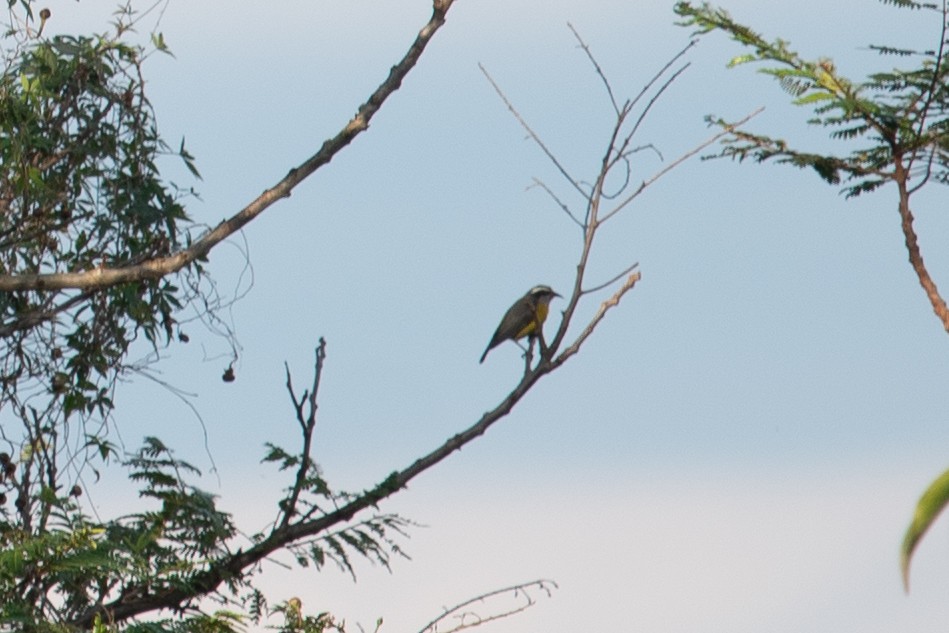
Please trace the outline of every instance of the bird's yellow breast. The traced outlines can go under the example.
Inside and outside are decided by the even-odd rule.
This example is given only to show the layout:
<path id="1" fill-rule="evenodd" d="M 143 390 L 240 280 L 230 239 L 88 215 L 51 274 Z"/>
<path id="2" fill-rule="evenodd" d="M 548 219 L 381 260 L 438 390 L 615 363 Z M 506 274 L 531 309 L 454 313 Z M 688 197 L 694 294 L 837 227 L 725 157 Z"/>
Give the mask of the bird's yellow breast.
<path id="1" fill-rule="evenodd" d="M 547 317 L 549 310 L 549 304 L 545 302 L 539 304 L 536 308 L 536 320 L 537 324 L 543 324 Z"/>
<path id="2" fill-rule="evenodd" d="M 534 318 L 522 329 L 517 334 L 514 338 L 517 339 L 523 338 L 531 335 L 535 333 L 540 325 L 542 325 L 546 319 L 549 311 L 549 305 L 546 303 L 539 303 L 534 310 L 535 314 Z"/>

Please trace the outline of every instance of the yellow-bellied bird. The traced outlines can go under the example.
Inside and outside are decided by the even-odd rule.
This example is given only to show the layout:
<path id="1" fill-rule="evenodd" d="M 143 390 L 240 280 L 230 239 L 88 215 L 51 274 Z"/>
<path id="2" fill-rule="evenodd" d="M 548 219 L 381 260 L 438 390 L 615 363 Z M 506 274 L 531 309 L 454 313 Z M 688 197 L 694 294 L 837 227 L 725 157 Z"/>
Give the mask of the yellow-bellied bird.
<path id="1" fill-rule="evenodd" d="M 483 363 L 489 351 L 507 339 L 516 341 L 524 337 L 535 338 L 539 336 L 543 324 L 548 314 L 550 301 L 555 297 L 561 297 L 547 285 L 539 285 L 530 289 L 523 297 L 519 299 L 508 309 L 491 339 L 479 362 Z"/>

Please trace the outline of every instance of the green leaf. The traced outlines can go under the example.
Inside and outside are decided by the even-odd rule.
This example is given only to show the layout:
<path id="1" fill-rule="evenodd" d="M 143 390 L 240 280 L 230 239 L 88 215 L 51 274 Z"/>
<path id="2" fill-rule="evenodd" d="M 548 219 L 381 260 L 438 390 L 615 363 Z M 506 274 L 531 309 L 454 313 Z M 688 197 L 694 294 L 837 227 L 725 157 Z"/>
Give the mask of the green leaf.
<path id="1" fill-rule="evenodd" d="M 162 33 L 158 32 L 159 33 L 152 33 L 151 38 L 152 43 L 158 51 L 167 53 L 171 54 L 169 49 L 165 41 Z"/>
<path id="2" fill-rule="evenodd" d="M 52 42 L 52 46 L 61 54 L 67 56 L 77 56 L 82 52 L 82 48 L 74 43 L 62 38 L 57 38 Z"/>
<path id="3" fill-rule="evenodd" d="M 182 138 L 178 154 L 184 162 L 187 168 L 196 178 L 201 179 L 201 176 L 194 162 L 194 156 L 187 151 L 185 147 L 185 139 Z"/>
<path id="4" fill-rule="evenodd" d="M 905 590 L 909 591 L 909 569 L 912 556 L 920 540 L 949 502 L 949 470 L 945 470 L 925 491 L 917 504 L 913 519 L 905 535 L 901 549 L 901 568 Z"/>
<path id="5" fill-rule="evenodd" d="M 730 68 L 738 66 L 744 64 L 759 60 L 757 56 L 752 54 L 747 54 L 734 57 L 727 63 L 727 67 Z"/>
<path id="6" fill-rule="evenodd" d="M 823 91 L 818 92 L 813 92 L 796 99 L 792 102 L 796 105 L 805 105 L 822 101 L 835 99 L 834 95 Z"/>

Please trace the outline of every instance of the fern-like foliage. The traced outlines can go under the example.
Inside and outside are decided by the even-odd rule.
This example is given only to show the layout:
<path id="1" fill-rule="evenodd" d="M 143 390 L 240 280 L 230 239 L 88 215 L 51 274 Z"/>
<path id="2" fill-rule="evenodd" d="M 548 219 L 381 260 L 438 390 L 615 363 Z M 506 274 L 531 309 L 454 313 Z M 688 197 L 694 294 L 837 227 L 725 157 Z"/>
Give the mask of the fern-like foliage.
<path id="1" fill-rule="evenodd" d="M 46 530 L 36 534 L 26 533 L 7 520 L 0 521 L 0 630 L 44 630 L 48 623 L 71 621 L 107 602 L 117 603 L 180 590 L 210 599 L 212 604 L 231 606 L 224 609 L 207 609 L 207 603 L 185 602 L 182 614 L 124 625 L 121 630 L 159 632 L 196 631 L 238 632 L 272 614 L 264 595 L 255 585 L 256 568 L 243 569 L 210 593 L 201 585 L 214 567 L 227 564 L 241 547 L 240 538 L 230 515 L 217 507 L 215 497 L 187 481 L 201 472 L 178 457 L 157 438 L 148 437 L 141 448 L 123 461 L 130 480 L 139 483 L 140 496 L 150 502 L 145 510 L 103 522 L 82 511 L 74 492 L 61 497 L 51 490 L 44 491 L 50 512 Z M 301 567 L 321 568 L 330 562 L 355 578 L 354 556 L 388 568 L 393 556 L 407 557 L 398 542 L 412 523 L 395 514 L 378 514 L 287 544 L 287 550 Z M 321 477 L 313 476 L 306 486 L 307 512 L 298 519 L 304 522 L 324 513 L 316 499 L 333 506 L 357 495 L 333 492 Z M 303 618 L 304 631 L 321 624 L 330 629 L 331 617 L 325 614 L 312 619 Z M 271 445 L 267 457 L 294 463 L 290 455 Z M 252 543 L 278 537 L 285 526 L 252 537 Z M 102 632 L 120 630 L 100 624 Z"/>
<path id="2" fill-rule="evenodd" d="M 44 492 L 51 517 L 44 530 L 31 534 L 5 520 L 0 527 L 0 626 L 29 629 L 42 626 L 43 622 L 68 621 L 105 600 L 189 585 L 195 574 L 227 553 L 227 543 L 236 533 L 229 515 L 217 509 L 213 496 L 187 483 L 185 476 L 198 473 L 191 465 L 174 458 L 169 449 L 155 438 L 148 438 L 143 448 L 125 461 L 131 479 L 141 484 L 141 495 L 155 503 L 155 508 L 107 521 L 99 521 L 82 511 L 74 492 L 62 497 L 51 490 Z"/>
<path id="3" fill-rule="evenodd" d="M 895 162 L 914 176 L 916 187 L 930 180 L 942 183 L 949 181 L 949 156 L 947 152 L 947 114 L 949 110 L 949 65 L 944 45 L 947 32 L 945 6 L 902 0 L 888 0 L 887 4 L 901 8 L 937 13 L 942 24 L 941 45 L 933 50 L 877 45 L 871 48 L 881 54 L 901 58 L 922 58 L 915 68 L 888 70 L 872 74 L 863 81 L 855 81 L 841 74 L 829 58 L 806 60 L 783 39 L 768 40 L 749 27 L 734 20 L 727 11 L 707 4 L 677 3 L 675 9 L 684 26 L 692 27 L 699 34 L 721 31 L 752 52 L 731 59 L 730 66 L 752 63 L 764 63 L 761 72 L 775 78 L 795 104 L 812 108 L 814 115 L 808 123 L 830 129 L 831 138 L 848 144 L 848 153 L 836 156 L 799 150 L 762 134 L 734 133 L 725 139 L 719 156 L 739 159 L 752 158 L 759 162 L 771 160 L 813 170 L 825 181 L 834 185 L 843 184 L 845 196 L 851 197 L 872 191 L 894 177 Z M 713 122 L 728 128 L 728 121 L 712 118 Z"/>
<path id="4" fill-rule="evenodd" d="M 292 553 L 297 564 L 303 567 L 323 568 L 327 563 L 333 563 L 341 570 L 356 578 L 352 557 L 354 555 L 389 569 L 393 556 L 408 558 L 397 541 L 408 536 L 406 529 L 415 524 L 397 514 L 379 514 L 345 525 L 340 528 L 289 544 L 287 548 Z M 317 464 L 307 458 L 303 477 L 297 480 L 297 484 L 286 489 L 284 498 L 278 504 L 281 516 L 290 511 L 296 522 L 313 520 L 324 516 L 339 506 L 361 495 L 340 491 L 333 491 L 323 477 Z M 292 454 L 271 443 L 266 443 L 267 451 L 263 461 L 277 464 L 281 471 L 299 470 L 303 462 L 301 456 Z M 252 538 L 258 543 L 268 537 L 262 532 Z"/>

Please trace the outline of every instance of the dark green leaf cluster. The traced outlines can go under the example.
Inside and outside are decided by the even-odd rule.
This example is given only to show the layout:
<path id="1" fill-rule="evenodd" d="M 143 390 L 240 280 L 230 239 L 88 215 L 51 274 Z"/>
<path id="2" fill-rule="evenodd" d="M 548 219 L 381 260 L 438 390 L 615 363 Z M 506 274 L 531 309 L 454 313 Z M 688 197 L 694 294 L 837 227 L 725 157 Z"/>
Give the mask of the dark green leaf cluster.
<path id="1" fill-rule="evenodd" d="M 73 631 L 67 623 L 84 620 L 104 604 L 120 604 L 178 592 L 185 597 L 172 616 L 114 627 L 97 624 L 96 631 L 237 631 L 287 607 L 267 608 L 267 600 L 253 582 L 258 567 L 240 567 L 224 574 L 221 586 L 207 582 L 243 552 L 234 545 L 239 535 L 230 515 L 217 507 L 215 497 L 187 481 L 201 474 L 196 467 L 178 458 L 158 438 L 148 437 L 140 450 L 122 459 L 128 480 L 136 483 L 147 508 L 107 521 L 84 512 L 78 502 L 81 492 L 74 488 L 64 494 L 54 487 L 40 486 L 34 497 L 16 504 L 23 512 L 0 505 L 0 630 Z M 270 531 L 251 537 L 250 546 L 269 546 L 270 541 L 282 543 L 300 566 L 320 569 L 329 561 L 355 578 L 354 556 L 388 568 L 393 556 L 407 557 L 398 543 L 412 523 L 395 514 L 380 514 L 331 529 L 314 532 L 310 538 L 286 539 L 285 533 L 324 517 L 355 495 L 333 492 L 314 469 L 296 498 L 294 520 L 274 525 Z M 280 630 L 297 631 L 344 630 L 326 613 L 288 618 Z M 300 461 L 272 444 L 265 459 L 293 468 Z M 15 471 L 27 468 L 30 457 L 26 452 L 16 464 L 9 455 L 0 454 L 0 465 L 11 465 Z M 94 437 L 93 446 L 110 460 L 117 454 L 114 447 Z M 203 597 L 229 608 L 209 611 L 207 602 L 196 601 Z M 281 512 L 285 513 L 295 485 L 281 504 Z"/>
<path id="2" fill-rule="evenodd" d="M 160 137 L 141 73 L 143 50 L 120 40 L 128 25 L 116 23 L 116 35 L 36 37 L 27 18 L 22 29 L 12 29 L 2 41 L 6 62 L 0 74 L 0 276 L 58 273 L 77 273 L 136 264 L 167 255 L 188 241 L 192 225 L 181 202 L 183 193 L 161 178 L 157 163 L 163 154 L 179 154 L 194 171 L 192 158 L 183 147 L 172 151 Z M 192 298 L 194 285 L 203 272 L 197 264 L 175 278 L 147 278 L 113 287 L 61 290 L 38 288 L 0 293 L 0 408 L 23 419 L 29 401 L 45 419 L 46 430 L 63 425 L 72 417 L 105 419 L 112 408 L 111 389 L 118 374 L 123 370 L 130 344 L 142 337 L 154 346 L 171 341 L 176 329 L 176 313 Z M 22 0 L 18 4 L 30 17 L 32 2 Z M 24 441 L 30 443 L 40 439 L 32 428 Z"/>
<path id="3" fill-rule="evenodd" d="M 129 633 L 242 633 L 247 630 L 245 620 L 241 614 L 226 610 L 220 610 L 213 613 L 205 614 L 196 614 L 180 618 L 169 618 L 154 622 L 135 623 L 121 630 Z M 93 633 L 111 633 L 118 629 L 100 625 L 101 631 L 93 631 Z"/>
<path id="4" fill-rule="evenodd" d="M 889 4 L 900 8 L 919 9 L 938 10 L 939 7 L 933 3 L 928 3 L 918 2 L 914 0 L 880 0 L 884 4 Z"/>
<path id="5" fill-rule="evenodd" d="M 139 262 L 167 254 L 179 245 L 188 219 L 176 192 L 162 182 L 155 162 L 167 148 L 159 137 L 139 72 L 139 51 L 120 42 L 98 38 L 60 36 L 30 44 L 0 78 L 0 229 L 0 274 L 75 272 Z M 0 297 L 0 330 L 13 353 L 4 356 L 2 387 L 11 392 L 28 377 L 46 381 L 48 387 L 71 396 L 66 413 L 106 404 L 94 384 L 111 376 L 131 342 L 140 332 L 151 341 L 171 340 L 175 311 L 182 306 L 179 289 L 169 280 L 146 280 L 89 292 L 12 292 Z"/>
<path id="6" fill-rule="evenodd" d="M 320 570 L 327 562 L 335 563 L 338 568 L 356 578 L 351 558 L 353 554 L 389 569 L 392 556 L 408 557 L 395 539 L 407 536 L 406 530 L 412 523 L 396 514 L 383 514 L 346 526 L 341 529 L 292 544 L 288 547 L 301 567 L 313 566 Z M 285 496 L 279 503 L 280 509 L 288 524 L 291 518 L 298 522 L 306 522 L 325 515 L 358 496 L 351 493 L 332 490 L 321 474 L 318 465 L 307 456 L 305 469 L 300 471 L 302 460 L 299 455 L 293 455 L 269 442 L 263 461 L 277 464 L 281 470 L 297 470 L 305 475 L 285 490 Z M 262 540 L 265 535 L 259 534 L 256 540 Z M 375 493 L 370 491 L 362 494 L 371 496 Z"/>
<path id="7" fill-rule="evenodd" d="M 356 576 L 352 561 L 353 554 L 389 569 L 393 556 L 409 558 L 397 542 L 397 538 L 403 538 L 408 536 L 406 529 L 414 524 L 402 517 L 393 513 L 374 516 L 331 533 L 321 535 L 316 538 L 290 545 L 289 549 L 294 555 L 297 563 L 304 568 L 311 565 L 320 570 L 328 561 L 333 563 L 342 571 L 346 571 L 354 580 Z"/>
<path id="8" fill-rule="evenodd" d="M 155 444 L 128 464 L 146 496 L 162 503 L 159 510 L 107 523 L 93 521 L 78 510 L 81 476 L 117 455 L 108 435 L 114 383 L 126 366 L 129 347 L 140 337 L 153 347 L 170 342 L 176 330 L 176 313 L 191 299 L 204 271 L 196 264 L 176 277 L 150 277 L 122 285 L 61 290 L 42 287 L 0 293 L 0 411 L 6 415 L 2 437 L 9 452 L 0 454 L 0 547 L 3 557 L 2 618 L 11 624 L 20 617 L 42 621 L 41 614 L 57 613 L 56 622 L 122 590 L 125 584 L 148 579 L 150 586 L 186 582 L 191 565 L 215 557 L 233 529 L 227 518 L 215 509 L 213 497 L 180 483 L 187 464 L 156 460 L 162 448 Z M 163 154 L 179 155 L 196 176 L 192 158 L 183 147 L 172 151 L 160 137 L 141 70 L 144 49 L 124 41 L 132 13 L 119 11 L 113 35 L 41 37 L 48 10 L 34 15 L 31 0 L 8 1 L 14 26 L 0 39 L 0 272 L 6 278 L 52 273 L 77 273 L 136 264 L 167 255 L 187 243 L 193 226 L 182 204 L 183 193 L 160 177 L 158 162 Z"/>
<path id="9" fill-rule="evenodd" d="M 844 193 L 849 197 L 872 191 L 900 176 L 897 169 L 905 169 L 917 188 L 931 179 L 943 183 L 949 182 L 949 117 L 948 64 L 944 44 L 947 30 L 945 9 L 926 3 L 891 1 L 897 7 L 937 12 L 942 23 L 941 46 L 933 51 L 881 46 L 873 47 L 880 53 L 899 57 L 922 56 L 919 67 L 907 70 L 896 69 L 871 75 L 864 82 L 855 82 L 841 75 L 831 60 L 824 58 L 813 61 L 805 60 L 782 39 L 771 41 L 736 21 L 725 11 L 707 4 L 677 3 L 675 11 L 685 19 L 680 23 L 703 33 L 720 30 L 753 52 L 732 59 L 730 66 L 759 61 L 767 64 L 760 71 L 775 78 L 797 105 L 813 107 L 814 115 L 808 123 L 830 129 L 830 137 L 852 146 L 847 153 L 839 156 L 791 149 L 785 142 L 763 135 L 737 131 L 725 139 L 720 156 L 761 161 L 769 160 L 812 169 L 829 184 L 845 184 Z M 729 129 L 728 122 L 713 117 L 712 122 Z"/>
<path id="10" fill-rule="evenodd" d="M 305 474 L 300 483 L 301 492 L 305 492 L 314 497 L 308 501 L 304 498 L 304 503 L 307 504 L 308 511 L 319 512 L 324 511 L 316 504 L 319 498 L 329 501 L 336 501 L 336 496 L 321 475 L 319 467 L 311 458 L 307 457 L 304 469 Z M 281 471 L 300 469 L 304 459 L 299 455 L 290 454 L 280 447 L 268 442 L 265 445 L 267 452 L 261 462 L 276 463 Z M 287 489 L 288 495 L 284 502 L 289 502 L 291 489 Z"/>
<path id="11" fill-rule="evenodd" d="M 207 291 L 201 257 L 222 237 L 218 231 L 169 266 L 166 258 L 191 244 L 195 228 L 180 201 L 188 194 L 162 179 L 157 166 L 163 154 L 176 155 L 195 178 L 200 176 L 183 142 L 175 151 L 160 138 L 142 74 L 143 48 L 127 43 L 134 22 L 131 4 L 118 8 L 112 34 L 93 36 L 42 36 L 50 11 L 33 12 L 33 0 L 8 0 L 12 26 L 0 40 L 0 285 L 0 410 L 5 416 L 0 441 L 9 452 L 0 452 L 0 631 L 190 632 L 239 631 L 275 612 L 286 616 L 281 631 L 344 631 L 329 614 L 305 615 L 295 598 L 268 612 L 265 596 L 253 583 L 265 560 L 287 550 L 304 566 L 322 567 L 329 560 L 355 577 L 353 561 L 360 557 L 387 567 L 394 556 L 406 556 L 395 540 L 405 535 L 409 522 L 394 514 L 356 517 L 401 485 L 395 476 L 370 491 L 358 495 L 331 491 L 310 453 L 324 343 L 321 339 L 313 388 L 297 401 L 287 378 L 303 434 L 302 448 L 293 454 L 270 444 L 264 460 L 296 474 L 266 531 L 247 538 L 239 534 L 230 515 L 220 510 L 215 497 L 191 483 L 200 473 L 156 438 L 147 438 L 141 450 L 121 458 L 110 434 L 113 388 L 128 364 L 130 346 L 142 338 L 152 353 L 176 336 L 185 342 L 176 314 L 193 300 L 201 317 L 214 309 L 215 290 Z M 137 485 L 142 509 L 105 519 L 80 502 L 87 480 L 115 462 L 126 470 L 125 480 Z M 410 49 L 399 75 L 387 80 L 359 112 L 365 124 L 417 60 L 426 40 Z M 329 160 L 352 136 L 346 130 L 313 158 Z M 272 191 L 289 191 L 319 163 L 310 159 L 296 182 L 289 178 Z M 438 3 L 430 23 L 438 28 L 449 3 Z M 231 232 L 248 220 L 244 212 L 225 223 Z M 152 34 L 152 49 L 168 52 L 161 34 Z M 257 213 L 271 203 L 259 198 Z"/>
<path id="12" fill-rule="evenodd" d="M 236 534 L 229 516 L 217 510 L 214 496 L 184 483 L 184 474 L 200 474 L 198 470 L 186 462 L 174 458 L 169 450 L 156 438 L 146 438 L 145 447 L 125 463 L 130 469 L 129 478 L 141 485 L 140 496 L 160 501 L 158 510 L 137 515 L 134 524 L 136 532 L 157 535 L 161 544 L 174 544 L 169 550 L 155 550 L 155 557 L 163 551 L 170 556 L 165 560 L 170 570 L 188 561 L 209 561 L 226 553 L 225 542 Z"/>
<path id="13" fill-rule="evenodd" d="M 198 473 L 192 466 L 175 458 L 158 439 L 148 438 L 143 448 L 124 462 L 131 479 L 141 484 L 141 495 L 157 503 L 157 508 L 105 522 L 96 521 L 81 511 L 73 495 L 59 496 L 49 488 L 42 492 L 44 506 L 49 514 L 44 529 L 31 532 L 17 526 L 5 509 L 0 511 L 0 619 L 0 627 L 42 630 L 45 622 L 68 621 L 109 599 L 140 596 L 145 592 L 158 592 L 170 588 L 188 587 L 198 573 L 228 553 L 227 544 L 236 534 L 230 516 L 216 508 L 214 497 L 185 482 L 185 475 Z M 188 627 L 157 628 L 153 630 L 234 630 L 204 627 L 216 622 L 234 622 L 235 618 L 198 614 Z M 204 625 L 194 628 L 199 619 Z"/>

